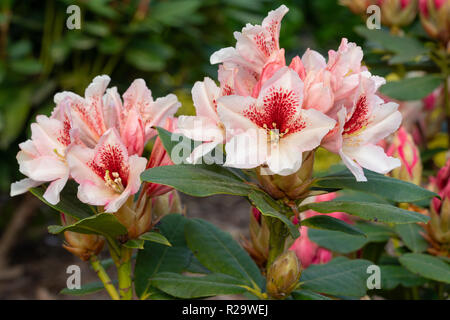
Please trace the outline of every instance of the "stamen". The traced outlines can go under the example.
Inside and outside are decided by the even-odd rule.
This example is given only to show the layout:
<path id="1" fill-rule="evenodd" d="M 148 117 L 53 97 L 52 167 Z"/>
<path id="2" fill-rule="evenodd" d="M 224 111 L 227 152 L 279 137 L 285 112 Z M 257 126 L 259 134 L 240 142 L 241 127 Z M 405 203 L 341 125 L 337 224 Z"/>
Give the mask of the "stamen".
<path id="1" fill-rule="evenodd" d="M 122 181 L 118 173 L 116 172 L 112 172 L 112 176 L 114 179 L 114 180 L 111 178 L 109 170 L 106 170 L 105 172 L 104 181 L 105 179 L 105 184 L 116 192 L 118 193 L 122 193 L 124 190 L 125 189 L 122 183 Z"/>

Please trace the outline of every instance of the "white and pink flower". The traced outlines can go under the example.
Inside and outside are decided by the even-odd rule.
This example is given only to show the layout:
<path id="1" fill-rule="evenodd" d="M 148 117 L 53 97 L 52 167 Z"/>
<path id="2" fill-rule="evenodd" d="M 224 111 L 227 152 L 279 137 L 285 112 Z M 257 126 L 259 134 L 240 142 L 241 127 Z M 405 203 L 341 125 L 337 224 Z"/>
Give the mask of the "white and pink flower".
<path id="1" fill-rule="evenodd" d="M 120 138 L 119 134 L 115 128 L 111 128 L 104 133 L 97 144 L 94 149 L 79 145 L 72 145 L 69 149 L 67 155 L 67 160 L 70 170 L 71 175 L 79 185 L 77 196 L 82 202 L 98 206 L 105 206 L 105 212 L 115 212 L 124 204 L 128 197 L 138 192 L 141 183 L 140 179 L 140 175 L 145 169 L 147 161 L 145 158 L 134 155 L 129 156 L 125 145 Z"/>
<path id="2" fill-rule="evenodd" d="M 234 95 L 221 97 L 218 101 L 218 114 L 223 123 L 230 138 L 226 145 L 227 158 L 225 165 L 247 169 L 257 167 L 261 165 L 267 165 L 270 171 L 275 174 L 286 175 L 294 173 L 300 168 L 302 160 L 302 152 L 312 150 L 320 144 L 322 139 L 335 125 L 335 121 L 314 109 L 306 110 L 302 108 L 303 100 L 303 83 L 295 71 L 287 67 L 282 67 L 271 78 L 264 83 L 257 98 Z"/>

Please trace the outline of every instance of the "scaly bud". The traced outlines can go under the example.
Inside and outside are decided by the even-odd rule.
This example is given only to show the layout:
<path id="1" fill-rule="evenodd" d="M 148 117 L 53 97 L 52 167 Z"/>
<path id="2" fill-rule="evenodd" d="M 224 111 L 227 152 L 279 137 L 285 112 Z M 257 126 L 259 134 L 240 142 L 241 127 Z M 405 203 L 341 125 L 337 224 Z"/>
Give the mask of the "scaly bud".
<path id="1" fill-rule="evenodd" d="M 175 189 L 165 194 L 152 198 L 152 210 L 153 220 L 155 221 L 159 220 L 168 214 L 175 213 L 182 213 L 183 209 L 182 208 L 181 201 L 178 193 Z"/>
<path id="2" fill-rule="evenodd" d="M 422 177 L 422 165 L 418 148 L 415 144 L 412 136 L 402 127 L 397 132 L 391 144 L 387 150 L 387 155 L 400 159 L 401 163 L 400 167 L 394 169 L 390 174 L 392 177 L 419 185 Z"/>
<path id="3" fill-rule="evenodd" d="M 303 153 L 302 166 L 296 173 L 286 176 L 276 175 L 269 175 L 265 174 L 265 168 L 261 167 L 257 167 L 257 177 L 264 190 L 276 199 L 280 199 L 286 197 L 292 200 L 295 200 L 303 198 L 307 196 L 312 179 L 314 160 L 314 151 L 312 151 Z"/>
<path id="4" fill-rule="evenodd" d="M 424 29 L 425 29 L 429 36 L 435 39 L 439 39 L 443 44 L 447 46 L 450 39 L 450 2 L 447 0 L 420 0 L 419 5 L 421 22 Z"/>
<path id="5" fill-rule="evenodd" d="M 98 255 L 102 249 L 104 244 L 104 238 L 98 235 L 89 234 L 85 234 L 69 231 L 64 232 L 65 241 L 62 248 L 64 248 L 84 261 L 88 261 L 92 255 Z M 61 220 L 63 225 L 68 225 L 72 224 L 76 222 L 76 220 L 72 218 L 61 213 Z"/>
<path id="6" fill-rule="evenodd" d="M 427 240 L 432 246 L 427 250 L 432 254 L 442 256 L 450 257 L 450 158 L 444 167 L 440 169 L 436 177 L 430 178 L 430 182 L 429 189 L 438 193 L 441 199 L 433 198 L 431 203 L 429 212 L 430 220 L 425 227 L 428 235 L 424 235 Z"/>
<path id="7" fill-rule="evenodd" d="M 379 0 L 378 3 L 381 9 L 381 19 L 383 24 L 389 27 L 393 28 L 397 28 L 409 25 L 413 21 L 416 16 L 418 8 L 418 0 Z"/>
<path id="8" fill-rule="evenodd" d="M 267 290 L 270 296 L 277 299 L 282 299 L 286 297 L 297 287 L 301 274 L 301 266 L 299 261 L 296 255 L 293 251 L 286 251 L 277 258 L 269 268 L 267 275 Z"/>

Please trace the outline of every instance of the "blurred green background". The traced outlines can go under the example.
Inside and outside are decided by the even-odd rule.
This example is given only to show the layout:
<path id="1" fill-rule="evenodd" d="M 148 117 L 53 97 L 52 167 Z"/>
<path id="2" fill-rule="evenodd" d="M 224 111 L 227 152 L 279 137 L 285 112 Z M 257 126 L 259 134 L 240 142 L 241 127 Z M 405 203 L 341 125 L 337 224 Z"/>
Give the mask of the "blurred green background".
<path id="1" fill-rule="evenodd" d="M 9 200 L 9 187 L 11 182 L 21 178 L 15 156 L 18 151 L 18 144 L 29 137 L 29 124 L 34 121 L 37 114 L 49 114 L 54 106 L 53 97 L 56 92 L 70 90 L 82 95 L 86 87 L 97 74 L 109 74 L 112 79 L 111 86 L 117 86 L 122 94 L 134 78 L 144 78 L 153 93 L 154 98 L 174 92 L 184 104 L 179 113 L 193 113 L 190 90 L 195 81 L 202 80 L 204 76 L 217 77 L 217 66 L 209 65 L 209 57 L 214 51 L 227 46 L 234 46 L 233 32 L 239 30 L 247 23 L 260 23 L 267 13 L 284 3 L 291 9 L 282 22 L 281 46 L 285 48 L 289 59 L 310 47 L 326 53 L 325 48 L 336 48 L 343 36 L 359 41 L 352 28 L 361 21 L 346 8 L 338 5 L 336 0 L 311 1 L 307 0 L 285 1 L 251 0 L 88 0 L 80 1 L 50 0 L 1 0 L 0 25 L 0 183 L 2 206 Z M 66 20 L 71 15 L 65 12 L 70 4 L 77 4 L 81 10 L 81 30 L 69 30 L 66 26 Z"/>

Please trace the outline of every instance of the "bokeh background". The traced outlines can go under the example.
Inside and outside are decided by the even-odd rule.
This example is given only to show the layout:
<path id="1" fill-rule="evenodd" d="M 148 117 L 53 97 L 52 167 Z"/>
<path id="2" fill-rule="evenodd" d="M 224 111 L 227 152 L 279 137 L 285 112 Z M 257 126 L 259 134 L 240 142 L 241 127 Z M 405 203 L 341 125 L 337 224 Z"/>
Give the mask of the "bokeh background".
<path id="1" fill-rule="evenodd" d="M 269 11 L 285 3 L 290 10 L 283 20 L 280 43 L 286 50 L 286 60 L 301 54 L 309 47 L 326 54 L 328 49 L 337 48 L 343 36 L 363 46 L 364 40 L 354 32 L 354 27 L 361 24 L 361 19 L 334 0 L 289 0 L 281 1 L 259 0 L 86 0 L 82 1 L 54 0 L 1 0 L 0 5 L 0 299 L 74 299 L 57 293 L 66 285 L 66 267 L 71 264 L 82 265 L 82 284 L 91 281 L 96 277 L 83 263 L 61 248 L 62 238 L 47 234 L 46 225 L 58 223 L 58 214 L 29 195 L 9 198 L 10 183 L 21 178 L 15 157 L 18 151 L 18 144 L 30 137 L 29 126 L 38 114 L 49 114 L 54 106 L 53 97 L 56 92 L 67 90 L 83 95 L 86 87 L 97 74 L 109 74 L 112 79 L 110 86 L 116 86 L 122 94 L 134 79 L 143 77 L 155 98 L 175 92 L 183 105 L 178 114 L 194 114 L 190 94 L 192 84 L 206 76 L 217 79 L 217 66 L 210 65 L 209 58 L 214 51 L 227 46 L 234 46 L 233 32 L 239 30 L 247 23 L 260 23 Z M 183 196 L 188 216 L 203 217 L 230 232 L 237 238 L 247 233 L 249 205 L 242 200 L 230 197 L 215 197 L 194 200 Z M 67 6 L 75 4 L 81 8 L 81 30 L 70 30 L 66 28 Z M 107 298 L 99 293 L 89 298 Z M 382 74 L 386 71 L 381 68 L 375 74 Z"/>

